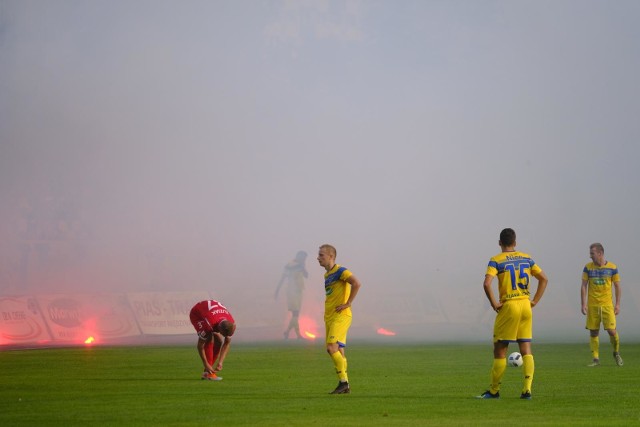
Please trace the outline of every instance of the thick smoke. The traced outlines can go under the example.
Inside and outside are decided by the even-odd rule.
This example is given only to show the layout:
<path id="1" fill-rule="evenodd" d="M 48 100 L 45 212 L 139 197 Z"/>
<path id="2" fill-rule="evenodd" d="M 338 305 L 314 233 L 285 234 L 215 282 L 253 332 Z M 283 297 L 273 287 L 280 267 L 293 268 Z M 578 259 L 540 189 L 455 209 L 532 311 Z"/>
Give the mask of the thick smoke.
<path id="1" fill-rule="evenodd" d="M 2 2 L 0 6 L 0 295 L 205 291 L 229 306 L 245 324 L 244 340 L 281 339 L 288 315 L 284 301 L 273 296 L 283 268 L 299 249 L 309 253 L 303 315 L 306 325 L 322 335 L 323 271 L 314 260 L 320 243 L 338 247 L 338 262 L 350 268 L 364 284 L 354 307 L 353 338 L 405 341 L 490 341 L 493 316 L 481 287 L 488 258 L 498 252 L 498 232 L 506 226 L 517 229 L 519 250 L 530 253 L 551 278 L 547 294 L 535 311 L 536 339 L 587 342 L 579 302 L 580 276 L 591 242 L 602 241 L 608 258 L 620 266 L 624 298 L 618 327 L 623 339 L 637 339 L 639 277 L 633 267 L 640 231 L 637 226 L 638 196 L 638 128 L 640 56 L 637 47 L 638 3 L 618 2 L 614 9 L 588 0 L 576 11 L 570 3 L 545 7 L 507 2 L 471 6 L 464 15 L 451 3 L 358 4 L 265 2 L 259 5 L 191 2 Z M 379 335 L 380 327 L 397 335 Z"/>

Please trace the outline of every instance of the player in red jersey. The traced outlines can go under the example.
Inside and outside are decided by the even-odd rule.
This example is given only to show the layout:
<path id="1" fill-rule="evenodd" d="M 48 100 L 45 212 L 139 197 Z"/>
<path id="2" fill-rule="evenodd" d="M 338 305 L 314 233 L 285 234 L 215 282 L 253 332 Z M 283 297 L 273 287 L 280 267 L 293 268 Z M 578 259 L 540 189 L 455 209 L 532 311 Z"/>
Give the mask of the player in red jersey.
<path id="1" fill-rule="evenodd" d="M 224 360 L 229 350 L 231 342 L 231 336 L 235 333 L 236 325 L 234 319 L 226 307 L 217 301 L 213 300 L 201 301 L 194 305 L 190 312 L 190 320 L 196 330 L 198 337 L 197 349 L 205 370 L 202 375 L 202 379 L 218 381 L 223 379 L 215 373 L 222 370 Z M 216 366 L 214 367 L 216 360 L 218 361 Z"/>

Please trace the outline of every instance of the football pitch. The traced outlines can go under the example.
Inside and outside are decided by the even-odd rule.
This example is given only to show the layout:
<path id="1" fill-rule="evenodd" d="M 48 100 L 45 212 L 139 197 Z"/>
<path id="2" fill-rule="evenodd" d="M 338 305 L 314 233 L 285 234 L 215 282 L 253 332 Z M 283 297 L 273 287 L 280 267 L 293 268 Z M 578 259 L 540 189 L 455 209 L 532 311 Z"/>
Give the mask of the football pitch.
<path id="1" fill-rule="evenodd" d="M 490 343 L 467 345 L 444 344 L 382 345 L 352 340 L 347 352 L 352 393 L 348 395 L 328 395 L 338 382 L 332 364 L 321 343 L 300 343 L 234 344 L 227 358 L 220 383 L 200 380 L 201 365 L 194 346 L 108 347 L 66 348 L 0 351 L 0 426 L 21 426 L 121 425 L 130 426 L 305 426 L 309 425 L 372 426 L 440 426 L 477 425 L 584 426 L 591 425 L 624 426 L 640 424 L 639 382 L 640 376 L 640 344 L 622 344 L 623 367 L 616 367 L 607 341 L 602 342 L 601 366 L 592 369 L 586 366 L 590 359 L 588 344 L 534 344 L 536 367 L 532 401 L 519 400 L 522 368 L 507 368 L 499 400 L 482 400 L 473 398 L 487 388 L 492 357 Z"/>

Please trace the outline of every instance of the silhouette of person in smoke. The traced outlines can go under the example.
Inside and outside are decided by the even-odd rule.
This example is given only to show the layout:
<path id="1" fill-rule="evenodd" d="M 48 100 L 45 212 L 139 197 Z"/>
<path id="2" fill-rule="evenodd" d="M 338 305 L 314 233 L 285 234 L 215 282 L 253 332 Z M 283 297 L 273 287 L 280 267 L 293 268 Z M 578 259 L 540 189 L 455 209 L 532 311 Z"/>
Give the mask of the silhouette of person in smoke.
<path id="1" fill-rule="evenodd" d="M 284 333 L 284 338 L 287 340 L 292 329 L 294 331 L 298 339 L 302 338 L 299 325 L 299 315 L 301 307 L 304 288 L 304 279 L 308 277 L 308 273 L 305 266 L 307 255 L 306 251 L 300 251 L 296 254 L 295 258 L 285 265 L 283 273 L 275 291 L 274 297 L 277 299 L 280 289 L 285 282 L 287 283 L 286 290 L 287 305 L 288 309 L 291 313 L 291 317 L 287 328 Z"/>

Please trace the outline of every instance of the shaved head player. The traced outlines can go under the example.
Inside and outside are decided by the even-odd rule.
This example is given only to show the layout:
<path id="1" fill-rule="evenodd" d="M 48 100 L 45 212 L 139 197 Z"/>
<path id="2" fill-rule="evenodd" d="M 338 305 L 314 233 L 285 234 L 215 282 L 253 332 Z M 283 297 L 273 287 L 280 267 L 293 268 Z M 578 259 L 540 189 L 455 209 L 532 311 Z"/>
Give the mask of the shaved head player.
<path id="1" fill-rule="evenodd" d="M 324 316 L 326 331 L 326 348 L 334 364 L 339 380 L 338 387 L 330 394 L 344 394 L 351 393 L 347 374 L 347 362 L 345 351 L 347 334 L 352 318 L 351 306 L 361 286 L 359 281 L 351 271 L 335 262 L 337 253 L 335 247 L 325 244 L 320 246 L 317 259 L 319 263 L 326 271 L 325 276 L 325 311 Z"/>
<path id="2" fill-rule="evenodd" d="M 216 381 L 222 380 L 216 373 L 222 370 L 224 361 L 229 349 L 231 342 L 231 336 L 235 333 L 236 325 L 234 319 L 226 307 L 219 302 L 214 300 L 203 300 L 194 305 L 190 312 L 190 320 L 196 331 L 198 336 L 197 349 L 203 364 L 204 370 L 201 379 Z"/>

